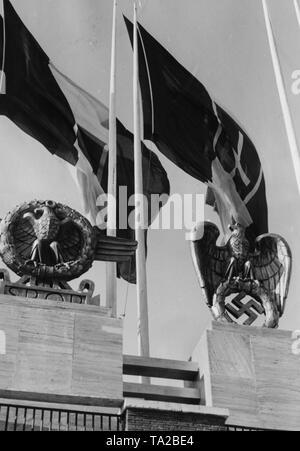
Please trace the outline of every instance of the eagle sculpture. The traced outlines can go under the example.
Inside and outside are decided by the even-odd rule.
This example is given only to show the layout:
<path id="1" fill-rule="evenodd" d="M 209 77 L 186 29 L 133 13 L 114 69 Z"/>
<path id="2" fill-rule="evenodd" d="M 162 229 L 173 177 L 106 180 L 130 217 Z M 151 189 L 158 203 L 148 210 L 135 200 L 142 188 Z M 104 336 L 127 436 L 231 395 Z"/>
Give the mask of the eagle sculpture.
<path id="1" fill-rule="evenodd" d="M 0 222 L 0 255 L 7 266 L 20 276 L 29 275 L 45 281 L 54 280 L 61 280 L 68 281 L 78 277 L 89 270 L 95 260 L 115 262 L 124 262 L 133 258 L 137 247 L 137 241 L 105 236 L 105 232 L 91 225 L 87 219 L 73 209 L 59 203 L 51 201 L 34 201 L 21 205 L 11 212 Z"/>
<path id="2" fill-rule="evenodd" d="M 250 242 L 246 236 L 245 228 L 237 222 L 230 227 L 231 235 L 225 246 L 218 246 L 217 241 L 220 235 L 219 229 L 215 224 L 208 222 L 201 222 L 193 230 L 191 240 L 191 253 L 196 272 L 208 306 L 211 310 L 215 321 L 234 322 L 226 311 L 226 297 L 234 293 L 244 293 L 252 297 L 262 305 L 266 318 L 264 326 L 271 328 L 278 327 L 279 319 L 284 313 L 289 286 L 291 272 L 292 258 L 290 249 L 286 241 L 278 235 L 272 234 L 265 234 L 257 237 L 254 243 Z"/>

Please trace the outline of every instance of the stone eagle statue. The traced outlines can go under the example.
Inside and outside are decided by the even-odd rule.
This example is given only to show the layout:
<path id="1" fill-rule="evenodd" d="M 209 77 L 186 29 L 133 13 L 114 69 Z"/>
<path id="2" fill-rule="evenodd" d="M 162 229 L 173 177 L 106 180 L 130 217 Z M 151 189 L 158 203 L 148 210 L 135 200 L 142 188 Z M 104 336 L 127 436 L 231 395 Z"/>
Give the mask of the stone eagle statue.
<path id="1" fill-rule="evenodd" d="M 277 234 L 264 234 L 256 238 L 252 246 L 246 235 L 244 227 L 237 223 L 230 227 L 232 233 L 226 244 L 222 246 L 216 245 L 220 234 L 218 227 L 214 224 L 209 222 L 201 222 L 194 228 L 191 238 L 191 252 L 195 269 L 208 306 L 211 310 L 216 321 L 234 322 L 226 311 L 225 303 L 226 297 L 234 293 L 244 293 L 252 297 L 262 305 L 266 318 L 264 327 L 277 328 L 279 319 L 284 313 L 290 280 L 292 260 L 291 251 L 286 241 Z"/>

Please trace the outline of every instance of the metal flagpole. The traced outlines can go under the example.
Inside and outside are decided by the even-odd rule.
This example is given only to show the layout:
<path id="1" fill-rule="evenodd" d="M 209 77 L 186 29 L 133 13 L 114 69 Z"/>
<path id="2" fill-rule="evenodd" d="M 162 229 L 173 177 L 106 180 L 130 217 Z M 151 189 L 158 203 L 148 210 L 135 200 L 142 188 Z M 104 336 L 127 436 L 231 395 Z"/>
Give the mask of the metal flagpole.
<path id="1" fill-rule="evenodd" d="M 283 74 L 281 69 L 277 50 L 274 35 L 272 28 L 270 17 L 268 9 L 267 0 L 262 0 L 264 14 L 267 32 L 273 65 L 277 86 L 282 109 L 286 130 L 290 149 L 295 172 L 298 189 L 300 195 L 300 158 L 298 146 L 290 109 L 288 103 L 287 95 L 285 90 Z"/>
<path id="2" fill-rule="evenodd" d="M 108 172 L 108 194 L 107 217 L 107 235 L 112 237 L 116 236 L 116 206 L 117 184 L 117 141 L 116 118 L 116 29 L 117 7 L 117 0 L 113 0 L 113 14 L 112 37 L 111 60 L 110 93 L 109 116 L 109 149 Z M 117 314 L 117 280 L 116 263 L 106 263 L 106 307 L 112 308 L 112 314 L 115 318 Z"/>
<path id="3" fill-rule="evenodd" d="M 300 10 L 299 5 L 297 0 L 294 0 L 294 6 L 295 10 L 298 23 L 298 24 L 300 28 Z"/>
<path id="4" fill-rule="evenodd" d="M 5 21 L 4 4 L 4 0 L 2 0 L 1 4 L 2 8 L 3 26 L 3 51 L 2 62 L 2 66 L 0 70 L 0 95 L 3 94 L 5 94 L 6 90 L 5 83 L 5 78 L 4 69 L 5 65 L 6 49 L 6 30 Z"/>
<path id="5" fill-rule="evenodd" d="M 136 197 L 135 206 L 135 226 L 136 238 L 138 245 L 136 257 L 137 293 L 138 327 L 138 348 L 140 356 L 148 357 L 150 353 L 149 337 L 148 314 L 147 284 L 146 273 L 145 231 L 143 227 L 145 220 L 145 206 L 143 196 L 142 151 L 141 153 L 141 133 L 140 110 L 139 72 L 138 57 L 138 40 L 137 17 L 137 6 L 134 0 L 134 36 L 133 51 L 134 55 L 133 60 L 133 99 L 134 121 L 134 156 L 135 162 L 134 166 L 135 184 L 135 193 Z M 144 383 L 149 382 L 150 378 L 142 378 Z"/>

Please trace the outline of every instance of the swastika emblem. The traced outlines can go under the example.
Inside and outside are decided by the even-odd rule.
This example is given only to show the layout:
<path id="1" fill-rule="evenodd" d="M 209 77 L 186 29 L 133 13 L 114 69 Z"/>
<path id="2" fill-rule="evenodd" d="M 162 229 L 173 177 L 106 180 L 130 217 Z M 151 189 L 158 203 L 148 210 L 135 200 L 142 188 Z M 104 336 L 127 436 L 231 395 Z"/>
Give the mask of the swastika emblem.
<path id="1" fill-rule="evenodd" d="M 236 297 L 226 304 L 226 310 L 236 319 L 240 319 L 243 315 L 247 315 L 247 319 L 243 322 L 243 325 L 247 325 L 249 326 L 253 324 L 257 320 L 258 316 L 264 314 L 264 309 L 260 303 L 254 299 L 250 299 L 245 303 L 241 301 L 246 297 L 246 294 L 242 292 L 237 295 Z"/>

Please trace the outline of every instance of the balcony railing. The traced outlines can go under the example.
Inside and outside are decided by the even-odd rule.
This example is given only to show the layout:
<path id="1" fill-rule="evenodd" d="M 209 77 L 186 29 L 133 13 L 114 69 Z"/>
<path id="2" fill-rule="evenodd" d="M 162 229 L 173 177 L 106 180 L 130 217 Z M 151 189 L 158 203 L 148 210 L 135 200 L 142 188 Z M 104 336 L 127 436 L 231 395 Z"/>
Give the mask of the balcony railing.
<path id="1" fill-rule="evenodd" d="M 83 411 L 79 408 L 72 407 L 72 409 L 60 408 L 58 406 L 52 407 L 45 407 L 37 406 L 33 403 L 24 405 L 22 402 L 11 404 L 9 402 L 0 404 L 0 431 L 120 431 L 125 430 L 121 415 L 117 415 L 88 411 Z"/>

